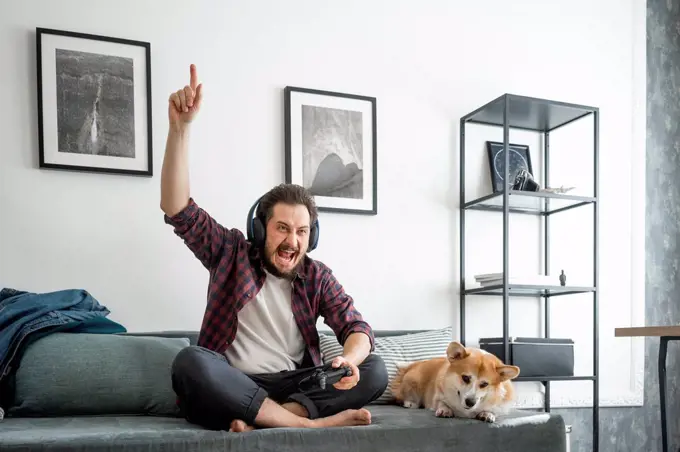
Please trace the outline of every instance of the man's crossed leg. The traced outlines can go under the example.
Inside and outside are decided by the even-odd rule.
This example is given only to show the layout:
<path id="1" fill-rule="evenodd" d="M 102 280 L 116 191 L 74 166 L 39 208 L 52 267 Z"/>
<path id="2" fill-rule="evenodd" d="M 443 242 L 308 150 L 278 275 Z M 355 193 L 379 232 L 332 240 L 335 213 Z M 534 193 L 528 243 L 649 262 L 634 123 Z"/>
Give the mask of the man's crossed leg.
<path id="1" fill-rule="evenodd" d="M 180 351 L 172 366 L 172 384 L 178 398 L 181 411 L 188 421 L 210 429 L 240 431 L 256 428 L 283 427 L 316 428 L 371 424 L 370 413 L 363 407 L 378 398 L 388 386 L 388 376 L 383 360 L 377 355 L 369 355 L 359 367 L 359 382 L 351 389 L 339 390 L 328 384 L 324 390 L 299 391 L 298 382 L 316 370 L 311 368 L 271 373 L 248 375 L 230 365 L 223 355 L 201 347 L 191 346 Z"/>

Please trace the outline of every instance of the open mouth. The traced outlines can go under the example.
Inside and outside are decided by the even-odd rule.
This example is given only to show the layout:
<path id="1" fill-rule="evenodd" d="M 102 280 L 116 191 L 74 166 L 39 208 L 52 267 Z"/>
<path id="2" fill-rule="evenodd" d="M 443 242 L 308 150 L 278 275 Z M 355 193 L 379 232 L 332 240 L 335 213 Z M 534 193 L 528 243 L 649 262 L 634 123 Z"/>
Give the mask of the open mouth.
<path id="1" fill-rule="evenodd" d="M 294 250 L 285 249 L 287 250 L 278 249 L 276 255 L 279 262 L 284 265 L 289 265 L 294 262 L 297 254 Z"/>

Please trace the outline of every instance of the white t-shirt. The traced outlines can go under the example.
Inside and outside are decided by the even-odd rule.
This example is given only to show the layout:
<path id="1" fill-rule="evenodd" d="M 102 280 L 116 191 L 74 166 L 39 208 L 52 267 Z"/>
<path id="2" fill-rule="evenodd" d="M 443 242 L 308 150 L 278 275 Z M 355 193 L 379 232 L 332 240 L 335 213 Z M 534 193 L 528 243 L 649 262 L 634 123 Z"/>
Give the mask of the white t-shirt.
<path id="1" fill-rule="evenodd" d="M 267 273 L 264 284 L 254 299 L 247 303 L 238 314 L 238 326 L 235 339 L 225 352 L 226 357 L 231 365 L 248 374 L 275 372 L 286 370 L 294 370 L 303 359 L 306 346 L 293 315 L 291 304 L 292 282 Z"/>

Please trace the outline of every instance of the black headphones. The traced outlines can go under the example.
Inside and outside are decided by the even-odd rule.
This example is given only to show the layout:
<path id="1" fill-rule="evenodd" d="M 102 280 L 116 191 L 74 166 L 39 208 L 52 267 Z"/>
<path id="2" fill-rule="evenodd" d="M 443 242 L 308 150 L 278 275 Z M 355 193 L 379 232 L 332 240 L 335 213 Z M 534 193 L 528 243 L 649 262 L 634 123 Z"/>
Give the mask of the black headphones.
<path id="1" fill-rule="evenodd" d="M 262 196 L 253 204 L 249 211 L 247 219 L 247 240 L 259 247 L 264 246 L 266 238 L 266 226 L 264 222 L 266 215 L 262 210 L 260 203 L 263 197 Z M 311 225 L 309 240 L 308 252 L 310 252 L 317 248 L 319 239 L 319 223 L 318 218 Z"/>

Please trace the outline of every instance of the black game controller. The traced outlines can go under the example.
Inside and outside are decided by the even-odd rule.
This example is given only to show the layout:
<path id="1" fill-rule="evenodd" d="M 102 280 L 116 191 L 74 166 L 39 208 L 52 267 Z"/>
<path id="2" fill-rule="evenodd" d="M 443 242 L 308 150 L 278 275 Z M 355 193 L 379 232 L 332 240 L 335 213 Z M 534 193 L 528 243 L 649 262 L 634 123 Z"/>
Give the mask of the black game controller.
<path id="1" fill-rule="evenodd" d="M 343 367 L 333 368 L 330 363 L 325 365 L 317 367 L 311 375 L 304 378 L 299 382 L 300 389 L 307 390 L 318 388 L 322 390 L 325 390 L 327 386 L 332 385 L 336 383 L 346 376 L 352 376 L 352 371 L 350 367 Z"/>

